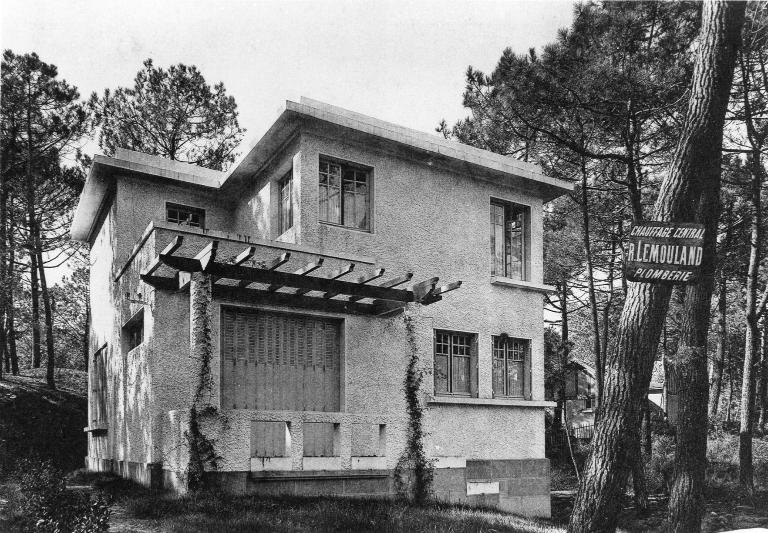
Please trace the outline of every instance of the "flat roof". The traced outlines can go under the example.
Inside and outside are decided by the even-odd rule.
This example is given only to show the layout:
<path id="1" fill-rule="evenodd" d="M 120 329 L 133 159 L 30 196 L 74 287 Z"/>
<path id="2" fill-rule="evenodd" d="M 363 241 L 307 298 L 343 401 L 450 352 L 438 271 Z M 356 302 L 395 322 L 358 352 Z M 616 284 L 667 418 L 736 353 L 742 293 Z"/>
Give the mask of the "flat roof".
<path id="1" fill-rule="evenodd" d="M 287 101 L 285 107 L 267 132 L 257 141 L 241 145 L 245 150 L 228 171 L 223 172 L 126 149 L 118 149 L 112 158 L 96 154 L 77 207 L 70 232 L 73 239 L 85 241 L 89 240 L 96 224 L 99 210 L 107 195 L 116 171 L 122 171 L 151 179 L 156 178 L 217 189 L 228 188 L 251 177 L 270 161 L 272 156 L 294 135 L 302 121 L 316 121 L 348 129 L 363 135 L 368 135 L 453 163 L 461 164 L 463 168 L 488 171 L 496 176 L 507 176 L 522 186 L 530 185 L 546 202 L 574 189 L 572 183 L 544 175 L 538 166 L 509 157 L 442 138 L 438 135 L 421 132 L 308 98 L 302 97 L 299 102 Z"/>
<path id="2" fill-rule="evenodd" d="M 250 145 L 230 169 L 220 185 L 225 186 L 251 175 L 267 163 L 274 151 L 286 141 L 295 131 L 297 119 L 308 119 L 332 124 L 393 142 L 423 152 L 458 162 L 504 174 L 536 184 L 547 201 L 573 190 L 573 183 L 546 176 L 537 165 L 446 139 L 438 135 L 423 132 L 381 120 L 302 96 L 299 102 L 288 101 L 278 118 L 263 137 Z"/>
<path id="3" fill-rule="evenodd" d="M 94 229 L 100 208 L 108 193 L 116 171 L 123 171 L 127 173 L 142 175 L 152 179 L 170 180 L 197 186 L 218 188 L 224 173 L 187 163 L 172 160 L 162 157 L 125 149 L 117 149 L 114 156 L 95 155 L 75 212 L 70 231 L 71 238 L 75 240 L 88 241 Z"/>

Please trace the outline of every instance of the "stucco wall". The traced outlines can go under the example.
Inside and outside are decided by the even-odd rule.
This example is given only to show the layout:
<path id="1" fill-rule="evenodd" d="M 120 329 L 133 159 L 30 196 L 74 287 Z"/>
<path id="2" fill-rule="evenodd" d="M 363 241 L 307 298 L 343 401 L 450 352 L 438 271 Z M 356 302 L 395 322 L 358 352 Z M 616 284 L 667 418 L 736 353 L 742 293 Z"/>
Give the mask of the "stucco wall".
<path id="1" fill-rule="evenodd" d="M 111 221 L 100 229 L 111 237 L 95 243 L 92 254 L 95 259 L 93 279 L 94 338 L 109 340 L 116 347 L 110 379 L 114 379 L 114 424 L 107 436 L 109 457 L 140 462 L 164 462 L 172 469 L 183 469 L 183 414 L 169 415 L 187 409 L 196 371 L 189 357 L 189 293 L 158 291 L 138 281 L 138 274 L 171 239 L 173 232 L 156 230 L 118 285 L 111 280 L 151 220 L 163 220 L 166 201 L 206 208 L 206 227 L 258 238 L 275 238 L 277 182 L 291 168 L 294 174 L 294 230 L 281 239 L 318 250 L 375 258 L 376 265 L 358 261 L 355 274 L 383 266 L 392 277 L 411 271 L 416 282 L 437 275 L 445 283 L 462 279 L 464 285 L 434 305 L 412 309 L 417 329 L 417 345 L 425 374 L 423 392 L 425 403 L 433 392 L 432 361 L 434 328 L 476 333 L 478 340 L 479 398 L 491 399 L 491 336 L 502 333 L 531 340 L 532 401 L 544 400 L 542 298 L 541 291 L 493 283 L 490 274 L 489 207 L 491 197 L 530 206 L 529 283 L 535 286 L 542 283 L 542 205 L 537 195 L 471 175 L 461 175 L 415 160 L 407 152 L 395 153 L 348 141 L 340 142 L 336 131 L 309 131 L 285 146 L 265 170 L 230 200 L 201 189 L 182 189 L 131 177 L 120 177 Z M 342 403 L 344 413 L 387 416 L 387 466 L 393 467 L 406 439 L 402 385 L 407 356 L 403 317 L 379 318 L 338 315 L 344 323 Z M 460 456 L 470 459 L 531 459 L 544 457 L 544 410 L 540 403 L 535 408 L 510 405 L 447 405 L 429 402 L 426 421 L 428 454 L 438 457 Z M 318 161 L 321 154 L 373 167 L 373 225 L 370 233 L 318 223 Z M 248 411 L 230 412 L 231 425 L 209 428 L 223 458 L 223 470 L 241 471 L 249 458 Z M 145 308 L 145 345 L 129 354 L 121 354 L 120 326 L 141 307 Z M 218 400 L 220 368 L 218 326 L 221 304 L 234 302 L 214 301 L 213 346 L 214 405 Z M 198 239 L 186 238 L 181 255 L 193 256 L 209 239 L 202 233 Z M 228 242 L 220 251 L 220 257 L 230 257 L 243 249 L 244 242 Z M 317 256 L 295 252 L 289 271 Z M 143 297 L 140 303 L 124 301 L 124 293 Z M 340 259 L 324 265 L 325 272 L 342 263 Z M 130 406 L 123 415 L 121 401 Z M 107 276 L 105 264 L 113 265 Z"/>

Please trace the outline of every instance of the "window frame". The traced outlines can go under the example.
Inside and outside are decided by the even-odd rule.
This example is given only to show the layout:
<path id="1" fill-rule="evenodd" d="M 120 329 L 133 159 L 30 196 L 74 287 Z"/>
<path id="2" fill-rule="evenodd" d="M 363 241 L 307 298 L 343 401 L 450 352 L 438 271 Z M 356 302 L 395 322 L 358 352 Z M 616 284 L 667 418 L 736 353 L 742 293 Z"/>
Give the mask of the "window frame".
<path id="1" fill-rule="evenodd" d="M 181 226 L 195 227 L 201 229 L 206 229 L 206 211 L 205 209 L 167 201 L 165 208 L 165 221 L 172 224 L 177 224 Z M 171 220 L 169 212 L 171 210 L 177 210 L 180 214 L 186 212 L 189 216 L 186 222 L 181 221 L 181 216 L 175 217 L 179 220 Z M 193 215 L 197 215 L 199 219 L 199 223 L 193 223 L 188 219 Z"/>
<path id="2" fill-rule="evenodd" d="M 531 206 L 494 197 L 491 197 L 489 209 L 491 218 L 489 231 L 490 247 L 490 272 L 492 276 L 501 277 L 517 281 L 530 281 L 529 259 L 531 242 L 530 235 Z M 521 217 L 521 226 L 520 231 L 521 237 L 520 272 L 519 276 L 512 273 L 511 248 L 511 240 L 510 222 L 512 210 L 519 210 Z M 497 241 L 495 233 L 496 224 L 494 208 L 503 208 L 502 230 L 503 234 L 502 264 L 503 272 L 496 272 L 497 263 L 496 259 Z"/>
<path id="3" fill-rule="evenodd" d="M 133 315 L 122 327 L 122 334 L 124 353 L 127 353 L 141 346 L 145 341 L 144 312 L 144 308 L 143 307 Z M 140 338 L 140 342 L 135 343 L 136 337 Z"/>
<path id="4" fill-rule="evenodd" d="M 318 162 L 318 173 L 317 177 L 318 189 L 318 222 L 322 224 L 369 233 L 373 233 L 373 193 L 374 171 L 373 167 L 320 154 Z M 365 194 L 366 206 L 366 227 L 361 227 L 349 224 L 345 220 L 345 192 L 344 187 L 345 171 L 352 171 L 365 173 L 367 190 Z M 323 219 L 320 207 L 322 198 L 322 188 L 328 186 L 321 183 L 321 178 L 323 174 L 322 167 L 323 163 L 330 165 L 337 165 L 339 169 L 339 184 L 338 188 L 339 200 L 339 222 Z M 331 174 L 326 171 L 326 175 Z M 354 194 L 363 196 L 355 192 Z"/>
<path id="5" fill-rule="evenodd" d="M 530 382 L 531 378 L 529 374 L 531 359 L 531 340 L 529 339 L 508 336 L 503 334 L 491 336 L 491 380 L 493 398 L 523 399 L 528 399 L 530 394 Z M 521 395 L 510 394 L 509 387 L 509 365 L 510 359 L 508 355 L 509 345 L 512 341 L 517 341 L 524 344 L 523 354 L 521 360 L 511 362 L 522 362 L 522 367 L 520 385 Z M 496 363 L 497 359 L 496 352 L 497 349 L 496 344 L 497 340 L 504 340 L 503 373 L 503 390 L 500 394 L 496 389 Z"/>
<path id="6" fill-rule="evenodd" d="M 107 424 L 107 390 L 108 382 L 106 374 L 106 357 L 108 344 L 106 343 L 95 351 L 92 357 L 90 392 L 90 409 L 89 418 L 91 427 L 99 427 Z"/>
<path id="7" fill-rule="evenodd" d="M 436 396 L 469 397 L 477 397 L 477 333 L 462 331 L 442 329 L 437 328 L 433 332 L 433 389 Z M 466 357 L 463 355 L 457 355 L 453 353 L 453 336 L 466 336 L 468 341 L 467 345 L 468 349 L 469 371 L 467 378 L 468 391 L 464 392 L 454 392 L 455 385 L 453 381 L 453 361 L 454 357 Z M 446 379 L 447 385 L 447 391 L 437 391 L 437 373 L 435 370 L 438 354 L 437 350 L 438 338 L 440 334 L 449 336 L 449 343 L 448 354 L 444 354 L 447 358 L 447 364 L 448 374 Z"/>
<path id="8" fill-rule="evenodd" d="M 294 186 L 293 173 L 291 169 L 277 182 L 278 190 L 278 227 L 279 235 L 282 235 L 294 226 L 294 213 L 293 206 Z M 284 194 L 286 186 L 288 189 L 288 195 L 286 199 Z M 286 207 L 287 209 L 287 217 L 286 214 Z"/>

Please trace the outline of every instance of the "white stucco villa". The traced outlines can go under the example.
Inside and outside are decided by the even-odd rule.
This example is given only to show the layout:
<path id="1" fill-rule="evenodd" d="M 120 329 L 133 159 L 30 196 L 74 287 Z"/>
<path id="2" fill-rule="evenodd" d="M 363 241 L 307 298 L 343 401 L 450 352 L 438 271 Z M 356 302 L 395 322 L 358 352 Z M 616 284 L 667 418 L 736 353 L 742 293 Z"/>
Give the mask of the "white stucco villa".
<path id="1" fill-rule="evenodd" d="M 426 449 L 435 466 L 434 497 L 452 501 L 491 505 L 527 515 L 550 515 L 549 464 L 544 455 L 544 411 L 554 404 L 544 399 L 543 322 L 542 204 L 570 190 L 570 184 L 544 176 L 536 166 L 303 98 L 299 103 L 289 102 L 269 130 L 225 173 L 126 150 L 95 158 L 72 223 L 72 238 L 90 243 L 92 323 L 87 467 L 112 471 L 150 485 L 181 489 L 188 459 L 185 434 L 193 392 L 199 379 L 198 342 L 212 345 L 210 403 L 221 416 L 203 427 L 221 459 L 208 475 L 226 491 L 274 494 L 392 495 L 392 471 L 405 445 L 407 420 L 402 384 L 410 351 L 404 316 L 413 324 L 413 339 L 425 373 L 421 394 L 425 409 Z"/>

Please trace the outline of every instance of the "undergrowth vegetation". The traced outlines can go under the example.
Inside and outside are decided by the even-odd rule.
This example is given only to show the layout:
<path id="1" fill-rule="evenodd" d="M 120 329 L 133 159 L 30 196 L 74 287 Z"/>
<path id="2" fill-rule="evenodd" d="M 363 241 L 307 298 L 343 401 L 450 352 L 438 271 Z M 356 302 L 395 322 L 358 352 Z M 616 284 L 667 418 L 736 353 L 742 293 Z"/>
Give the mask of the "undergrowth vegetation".
<path id="1" fill-rule="evenodd" d="M 12 527 L 21 531 L 48 533 L 100 533 L 109 530 L 110 509 L 107 499 L 101 494 L 92 497 L 90 491 L 83 492 L 74 490 L 67 490 L 67 483 L 63 472 L 49 461 L 43 462 L 31 460 L 20 461 L 17 476 L 18 487 L 9 500 L 9 508 L 6 514 L 10 515 Z"/>

